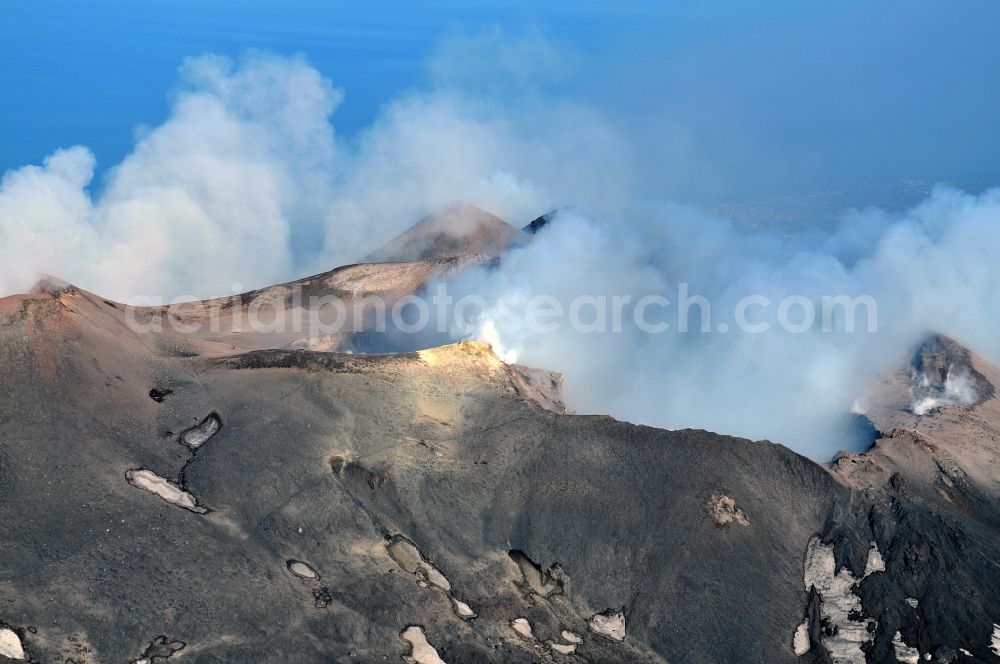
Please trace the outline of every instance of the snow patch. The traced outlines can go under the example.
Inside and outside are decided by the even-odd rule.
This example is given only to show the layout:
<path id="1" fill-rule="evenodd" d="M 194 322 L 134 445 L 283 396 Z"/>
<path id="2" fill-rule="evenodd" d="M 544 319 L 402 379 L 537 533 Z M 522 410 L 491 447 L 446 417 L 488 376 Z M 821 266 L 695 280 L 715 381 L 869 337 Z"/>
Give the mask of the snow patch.
<path id="1" fill-rule="evenodd" d="M 563 640 L 569 643 L 575 644 L 579 644 L 583 643 L 583 638 L 579 635 L 574 632 L 568 630 L 564 630 L 560 633 Z"/>
<path id="2" fill-rule="evenodd" d="M 808 618 L 797 627 L 793 637 L 793 651 L 796 656 L 801 656 L 807 653 L 810 648 L 809 627 Z"/>
<path id="3" fill-rule="evenodd" d="M 183 432 L 180 437 L 180 442 L 192 450 L 197 450 L 221 430 L 222 426 L 221 418 L 215 413 L 211 413 L 198 425 Z"/>
<path id="4" fill-rule="evenodd" d="M 858 580 L 849 569 L 843 568 L 837 573 L 833 544 L 823 544 L 819 537 L 813 537 L 808 544 L 804 564 L 804 585 L 807 590 L 815 588 L 820 597 L 821 614 L 824 624 L 821 642 L 830 654 L 834 664 L 865 664 L 866 658 L 861 646 L 871 638 L 867 628 L 868 622 L 860 618 L 863 609 L 860 598 L 854 593 L 854 587 Z"/>
<path id="5" fill-rule="evenodd" d="M 897 631 L 894 636 L 892 643 L 894 648 L 896 659 L 903 664 L 916 664 L 920 661 L 920 656 L 919 652 L 916 648 L 908 646 L 902 640 L 901 632 Z"/>
<path id="6" fill-rule="evenodd" d="M 157 495 L 166 502 L 179 506 L 199 514 L 208 513 L 207 509 L 199 505 L 195 497 L 167 479 L 147 469 L 131 469 L 126 472 L 126 478 L 129 483 L 136 487 Z"/>
<path id="7" fill-rule="evenodd" d="M 416 575 L 422 580 L 447 592 L 451 590 L 451 585 L 447 578 L 428 561 L 424 557 L 414 543 L 401 535 L 397 535 L 392 538 L 387 546 L 388 553 L 405 571 Z"/>
<path id="8" fill-rule="evenodd" d="M 589 623 L 590 629 L 597 634 L 614 641 L 620 642 L 625 639 L 626 629 L 625 615 L 623 610 L 619 610 L 616 614 L 610 610 L 602 614 L 597 614 L 592 617 Z"/>
<path id="9" fill-rule="evenodd" d="M 431 563 L 427 559 L 414 543 L 402 535 L 395 535 L 388 542 L 386 549 L 390 557 L 405 571 L 416 576 L 418 585 L 423 588 L 435 587 L 447 594 L 452 603 L 456 615 L 464 620 L 470 620 L 477 617 L 477 613 L 465 602 L 452 595 L 450 580 Z"/>
<path id="10" fill-rule="evenodd" d="M 525 618 L 519 617 L 512 621 L 511 625 L 515 632 L 525 638 L 534 638 L 533 631 L 529 621 Z"/>
<path id="11" fill-rule="evenodd" d="M 292 574 L 301 578 L 318 579 L 319 575 L 317 571 L 307 563 L 296 560 L 288 560 L 286 563 L 287 568 Z"/>
<path id="12" fill-rule="evenodd" d="M 401 634 L 401 638 L 408 642 L 411 646 L 411 650 L 408 656 L 408 661 L 418 664 L 445 664 L 434 647 L 429 644 L 426 638 L 425 633 L 423 628 L 419 626 L 408 626 Z"/>
<path id="13" fill-rule="evenodd" d="M 13 660 L 26 660 L 27 656 L 19 635 L 12 629 L 8 627 L 0 627 L 0 655 Z"/>
<path id="14" fill-rule="evenodd" d="M 996 655 L 1000 656 L 1000 624 L 994 624 L 990 649 Z"/>
<path id="15" fill-rule="evenodd" d="M 884 560 L 879 550 L 876 542 L 871 542 L 868 554 L 864 576 L 865 577 L 877 572 L 884 572 L 886 568 Z"/>
<path id="16" fill-rule="evenodd" d="M 452 596 L 452 600 L 456 613 L 460 618 L 468 620 L 477 617 L 476 612 L 466 603 Z"/>
<path id="17" fill-rule="evenodd" d="M 548 570 L 544 570 L 522 551 L 512 550 L 507 554 L 517 566 L 522 576 L 523 581 L 529 591 L 541 597 L 546 598 L 563 593 L 562 572 L 558 565 L 554 565 Z"/>

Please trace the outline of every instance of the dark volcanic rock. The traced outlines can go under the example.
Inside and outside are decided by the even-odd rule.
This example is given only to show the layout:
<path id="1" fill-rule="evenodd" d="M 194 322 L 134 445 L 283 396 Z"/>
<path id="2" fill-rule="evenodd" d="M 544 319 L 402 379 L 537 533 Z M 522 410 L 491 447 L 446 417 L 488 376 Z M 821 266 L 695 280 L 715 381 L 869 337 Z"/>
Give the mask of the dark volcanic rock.
<path id="1" fill-rule="evenodd" d="M 523 373 L 503 364 L 482 344 L 469 343 L 390 357 L 273 350 L 241 353 L 209 343 L 192 342 L 198 355 L 162 353 L 128 329 L 101 300 L 77 290 L 0 302 L 0 403 L 0 623 L 38 626 L 17 633 L 37 661 L 130 662 L 141 656 L 196 662 L 401 661 L 419 635 L 447 663 L 560 661 L 565 632 L 583 637 L 572 657 L 588 662 L 893 662 L 895 635 L 921 653 L 971 652 L 978 661 L 998 661 L 989 649 L 993 623 L 1000 615 L 1000 547 L 997 490 L 942 439 L 903 433 L 881 440 L 870 455 L 843 455 L 833 472 L 780 446 L 697 431 L 665 431 L 600 417 L 565 415 L 544 408 L 552 398 L 525 389 Z M 128 484 L 126 470 L 183 471 L 183 489 L 213 510 L 195 514 Z M 212 440 L 192 452 L 159 432 L 189 430 L 193 423 Z M 146 398 L 149 384 L 170 384 L 176 393 L 159 405 Z M 520 637 L 510 625 L 520 617 L 531 623 L 532 638 Z M 801 627 L 807 653 L 797 658 L 792 642 Z M 388 544 L 404 541 L 413 546 L 391 556 Z"/>
<path id="2" fill-rule="evenodd" d="M 154 388 L 150 390 L 149 395 L 154 402 L 161 403 L 165 400 L 166 397 L 173 393 L 173 390 L 167 389 Z"/>

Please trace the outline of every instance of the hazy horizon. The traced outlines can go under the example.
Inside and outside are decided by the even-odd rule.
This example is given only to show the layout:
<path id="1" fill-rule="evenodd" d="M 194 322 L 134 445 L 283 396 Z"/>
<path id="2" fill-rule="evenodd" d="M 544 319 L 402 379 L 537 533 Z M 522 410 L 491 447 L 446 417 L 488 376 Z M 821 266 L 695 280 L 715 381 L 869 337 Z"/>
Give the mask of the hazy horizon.
<path id="1" fill-rule="evenodd" d="M 404 3 L 386 2 L 361 9 L 345 3 L 298 2 L 276 9 L 262 3 L 172 3 L 169 7 L 137 2 L 55 2 L 9 4 L 0 33 L 0 86 L 7 92 L 0 113 L 0 172 L 40 162 L 54 150 L 82 143 L 96 155 L 98 190 L 108 169 L 130 153 L 136 127 L 156 126 L 167 119 L 183 58 L 211 53 L 237 58 L 254 49 L 282 56 L 299 54 L 346 94 L 334 120 L 346 141 L 356 141 L 385 105 L 410 92 L 443 83 L 472 94 L 532 88 L 597 109 L 622 133 L 638 136 L 636 161 L 645 167 L 656 163 L 659 173 L 640 173 L 644 190 L 678 202 L 703 205 L 821 192 L 873 181 L 887 187 L 902 179 L 944 183 L 974 191 L 1000 183 L 1000 166 L 993 157 L 1000 145 L 992 120 L 1000 114 L 1000 92 L 985 79 L 1000 57 L 1000 45 L 988 35 L 1000 16 L 1000 7 L 986 2 L 964 3 L 960 10 L 935 3 L 843 3 L 827 8 L 796 3 L 633 3 L 609 13 L 596 3 L 558 3 L 536 8 L 524 3 L 441 4 L 416 10 Z M 482 42 L 493 39 L 514 49 L 496 57 L 444 58 L 457 38 Z M 524 38 L 545 47 L 516 56 L 516 47 Z"/>

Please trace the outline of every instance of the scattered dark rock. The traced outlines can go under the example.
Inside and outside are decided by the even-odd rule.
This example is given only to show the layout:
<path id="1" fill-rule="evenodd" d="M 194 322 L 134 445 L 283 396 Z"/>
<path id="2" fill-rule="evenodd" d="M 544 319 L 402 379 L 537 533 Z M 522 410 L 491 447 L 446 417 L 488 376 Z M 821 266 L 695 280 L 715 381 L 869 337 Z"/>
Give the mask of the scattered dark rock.
<path id="1" fill-rule="evenodd" d="M 161 403 L 165 400 L 165 398 L 171 394 L 173 394 L 173 390 L 168 388 L 154 388 L 150 390 L 149 395 L 154 402 Z"/>
<path id="2" fill-rule="evenodd" d="M 329 587 L 324 586 L 313 589 L 312 591 L 315 603 L 314 604 L 316 608 L 325 608 L 329 606 L 333 603 L 333 599 L 329 591 Z"/>

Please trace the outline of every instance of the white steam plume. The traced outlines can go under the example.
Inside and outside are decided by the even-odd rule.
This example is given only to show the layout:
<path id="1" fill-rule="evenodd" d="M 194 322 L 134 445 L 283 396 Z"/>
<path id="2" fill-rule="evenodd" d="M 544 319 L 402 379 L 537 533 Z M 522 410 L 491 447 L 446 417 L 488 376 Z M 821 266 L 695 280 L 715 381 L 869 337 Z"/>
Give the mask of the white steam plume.
<path id="1" fill-rule="evenodd" d="M 214 55 L 185 61 L 169 118 L 160 126 L 138 130 L 134 149 L 97 187 L 91 182 L 96 164 L 90 151 L 80 146 L 56 152 L 39 165 L 6 172 L 0 185 L 0 296 L 29 288 L 43 272 L 112 298 L 204 296 L 229 293 L 234 281 L 249 289 L 358 260 L 421 217 L 460 200 L 475 203 L 508 219 L 528 219 L 560 198 L 572 197 L 576 187 L 623 197 L 623 185 L 599 186 L 606 176 L 627 171 L 624 145 L 613 129 L 588 108 L 565 102 L 507 113 L 488 100 L 442 83 L 427 91 L 410 93 L 388 104 L 370 127 L 348 145 L 336 136 L 330 119 L 344 95 L 302 59 L 253 54 L 236 63 Z M 600 159 L 603 171 L 589 169 L 588 159 Z"/>
<path id="2" fill-rule="evenodd" d="M 836 450 L 858 446 L 851 408 L 881 374 L 902 368 L 916 344 L 930 331 L 952 336 L 993 360 L 1000 358 L 1000 342 L 993 331 L 1000 325 L 1000 232 L 1000 188 L 975 196 L 939 187 L 926 202 L 902 214 L 871 210 L 850 214 L 832 235 L 749 232 L 695 210 L 666 206 L 631 209 L 618 221 L 568 212 L 557 214 L 530 243 L 507 254 L 499 267 L 461 275 L 453 284 L 456 298 L 469 294 L 483 295 L 492 306 L 481 320 L 486 329 L 456 329 L 455 334 L 487 337 L 520 363 L 558 369 L 565 373 L 568 404 L 584 412 L 610 413 L 627 420 L 670 428 L 693 427 L 782 442 L 818 458 L 829 458 Z M 627 314 L 621 333 L 579 332 L 564 317 L 557 331 L 533 331 L 525 324 L 525 304 L 537 295 L 554 295 L 566 310 L 578 296 L 631 295 L 633 303 L 647 294 L 664 294 L 672 303 L 663 319 L 674 327 L 658 335 L 641 331 Z M 859 308 L 854 333 L 846 333 L 842 310 L 825 333 L 820 320 L 823 296 L 869 296 L 876 306 L 877 332 L 868 332 L 866 307 Z M 802 296 L 814 304 L 818 321 L 807 330 L 793 333 L 779 326 L 776 308 L 788 296 Z M 677 333 L 679 284 L 688 284 L 689 297 L 702 296 L 710 303 L 711 331 L 702 334 L 699 306 L 691 306 L 689 332 Z M 752 322 L 769 322 L 770 331 L 748 334 L 733 323 L 737 303 L 749 294 L 767 297 L 773 304 L 753 309 Z M 586 323 L 595 320 L 592 306 L 579 318 Z M 801 314 L 788 316 L 798 324 Z"/>

